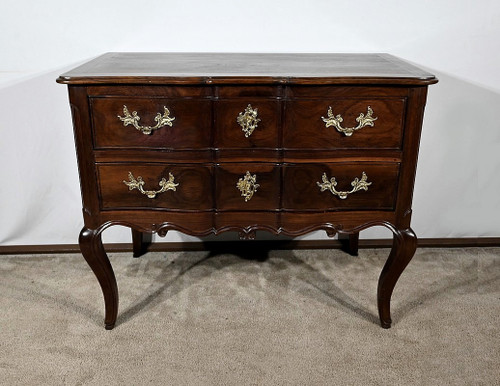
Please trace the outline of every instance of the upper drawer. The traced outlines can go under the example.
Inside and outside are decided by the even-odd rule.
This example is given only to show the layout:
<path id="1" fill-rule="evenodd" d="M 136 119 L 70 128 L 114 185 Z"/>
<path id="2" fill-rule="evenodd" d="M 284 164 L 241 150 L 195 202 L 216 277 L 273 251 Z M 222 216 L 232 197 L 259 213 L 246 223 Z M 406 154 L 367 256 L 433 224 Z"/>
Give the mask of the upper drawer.
<path id="1" fill-rule="evenodd" d="M 402 142 L 405 105 L 406 98 L 349 98 L 336 97 L 332 98 L 299 100 L 290 100 L 286 102 L 284 129 L 284 147 L 292 149 L 297 148 L 316 148 L 320 149 L 331 148 L 353 149 L 368 148 L 400 149 Z"/>
<path id="2" fill-rule="evenodd" d="M 210 100 L 204 99 L 170 98 L 154 97 L 90 97 L 94 142 L 95 149 L 116 148 L 156 148 L 197 149 L 210 147 L 210 133 L 212 109 Z"/>
<path id="3" fill-rule="evenodd" d="M 257 148 L 277 148 L 279 142 L 278 131 L 280 112 L 280 106 L 277 99 L 257 98 L 239 98 L 235 99 L 222 99 L 216 102 L 216 148 L 236 148 L 240 149 Z"/>

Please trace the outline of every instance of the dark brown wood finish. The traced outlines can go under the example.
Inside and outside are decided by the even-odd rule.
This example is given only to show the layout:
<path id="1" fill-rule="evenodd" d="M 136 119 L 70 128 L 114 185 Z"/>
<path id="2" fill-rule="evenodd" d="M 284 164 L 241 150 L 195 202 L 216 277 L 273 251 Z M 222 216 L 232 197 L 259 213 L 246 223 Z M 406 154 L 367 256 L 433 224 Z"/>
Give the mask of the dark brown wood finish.
<path id="1" fill-rule="evenodd" d="M 399 163 L 379 163 L 373 162 L 344 162 L 324 164 L 320 163 L 314 164 L 288 164 L 284 166 L 283 187 L 283 209 L 292 211 L 321 210 L 394 210 L 396 190 L 398 183 Z M 364 171 L 368 177 L 368 183 L 371 183 L 367 191 L 362 190 L 350 194 L 345 200 L 327 190 L 323 191 L 318 187 L 318 183 L 322 183 L 322 174 L 326 175 L 329 182 L 333 176 L 337 182 L 336 191 L 350 191 L 352 187 L 351 182 L 356 178 L 361 179 Z"/>
<path id="2" fill-rule="evenodd" d="M 437 82 L 435 76 L 395 57 L 387 54 L 280 54 L 216 53 L 107 53 L 60 76 L 57 82 L 68 84 L 135 84 L 168 84 L 183 85 L 206 84 L 289 84 L 320 85 L 332 84 L 355 85 L 429 85 Z"/>
<path id="3" fill-rule="evenodd" d="M 378 303 L 382 327 L 390 327 L 390 298 L 398 278 L 413 256 L 417 240 L 410 228 L 412 194 L 427 85 L 438 82 L 434 76 L 389 55 L 382 54 L 155 54 L 109 53 L 59 77 L 58 82 L 68 84 L 81 182 L 85 225 L 80 237 L 81 250 L 102 287 L 106 307 L 105 326 L 112 329 L 117 317 L 118 295 L 114 273 L 102 246 L 101 232 L 109 226 L 120 224 L 132 227 L 134 256 L 140 256 L 145 250 L 144 233 L 165 234 L 172 229 L 199 237 L 234 230 L 244 239 L 253 239 L 259 230 L 296 237 L 315 230 L 325 230 L 330 237 L 340 232 L 349 240 L 348 249 L 352 255 L 357 253 L 359 232 L 371 226 L 382 225 L 394 232 L 393 249 L 379 280 Z M 342 127 L 355 127 L 370 106 L 377 120 L 347 136 L 332 127 L 326 128 L 323 119 L 331 105 L 333 114 L 341 117 Z M 139 117 L 138 126 L 155 126 L 167 107 L 173 123 L 145 134 L 131 124 L 125 126 L 119 116 L 124 116 L 124 106 Z M 257 110 L 260 121 L 252 134 L 246 137 L 236 119 L 249 105 Z M 364 172 L 370 185 L 343 197 L 319 189 L 324 172 L 329 182 L 335 176 L 336 191 L 351 191 Z M 257 189 L 247 201 L 236 184 L 248 172 L 256 178 Z M 160 181 L 169 179 L 171 174 L 176 187 L 159 193 L 147 192 L 161 190 Z M 129 171 L 142 187 L 130 189 L 125 183 L 130 181 Z"/>
<path id="4" fill-rule="evenodd" d="M 93 271 L 102 289 L 105 305 L 105 329 L 113 329 L 117 318 L 118 308 L 118 289 L 116 279 L 111 265 L 102 244 L 101 235 L 101 229 L 93 230 L 84 227 L 80 233 L 79 242 L 81 251 L 83 256 Z"/>
<path id="5" fill-rule="evenodd" d="M 334 149 L 340 148 L 357 149 L 369 148 L 384 149 L 401 149 L 403 121 L 405 108 L 405 99 L 398 98 L 390 99 L 344 99 L 331 96 L 327 99 L 299 100 L 292 100 L 285 105 L 287 111 L 284 132 L 284 147 L 290 149 L 296 148 L 301 149 L 310 148 L 319 149 L 323 148 Z M 326 127 L 323 117 L 328 118 L 327 113 L 330 106 L 335 115 L 341 115 L 343 128 L 358 126 L 356 119 L 361 114 L 367 114 L 368 107 L 372 108 L 375 119 L 373 127 L 368 126 L 358 130 L 352 135 L 348 137 L 333 127 Z"/>
<path id="6" fill-rule="evenodd" d="M 215 147 L 219 149 L 232 149 L 236 148 L 240 149 L 257 148 L 278 148 L 279 137 L 278 133 L 280 113 L 280 106 L 277 100 L 269 100 L 261 98 L 248 98 L 246 97 L 228 100 L 218 100 L 216 103 L 216 133 Z M 237 120 L 239 113 L 244 113 L 245 109 L 249 105 L 258 112 L 260 121 L 257 127 L 249 137 L 245 137 L 241 127 L 238 125 Z"/>
<path id="7" fill-rule="evenodd" d="M 347 252 L 353 256 L 358 256 L 359 242 L 359 233 L 355 233 L 347 234 L 339 233 L 338 238 L 339 243 L 340 241 L 341 248 L 342 250 Z"/>
<path id="8" fill-rule="evenodd" d="M 155 98 L 150 96 L 145 98 L 137 97 L 102 97 L 90 99 L 91 107 L 95 149 L 127 148 L 132 149 L 140 148 L 145 149 L 157 148 L 162 149 L 194 149 L 211 148 L 210 136 L 212 119 L 211 114 L 212 110 L 211 101 L 187 98 L 183 99 L 177 99 Z M 155 115 L 164 113 L 164 107 L 167 107 L 170 113 L 170 117 L 175 118 L 171 126 L 165 126 L 154 131 L 150 134 L 145 134 L 131 125 L 125 126 L 118 116 L 124 117 L 124 106 L 128 108 L 130 115 L 135 111 L 140 118 L 139 125 L 144 126 L 156 126 Z M 198 114 L 191 113 L 196 110 Z"/>
<path id="9" fill-rule="evenodd" d="M 131 230 L 132 234 L 132 245 L 133 257 L 139 257 L 143 255 L 148 249 L 152 239 L 152 234 L 138 231 L 132 228 Z"/>
<path id="10" fill-rule="evenodd" d="M 270 163 L 266 164 L 258 163 L 225 163 L 217 165 L 215 174 L 216 188 L 216 201 L 215 210 L 220 211 L 235 210 L 244 211 L 271 210 L 275 211 L 280 209 L 280 175 L 281 169 L 278 165 Z M 251 176 L 255 176 L 258 187 L 252 197 L 247 202 L 242 196 L 242 192 L 237 188 L 237 184 L 240 179 L 244 179 L 248 170 Z"/>
<path id="11" fill-rule="evenodd" d="M 215 206 L 211 190 L 213 167 L 205 165 L 191 165 L 185 164 L 181 166 L 177 164 L 119 163 L 121 164 L 98 164 L 97 169 L 100 188 L 100 195 L 101 209 L 106 210 L 127 208 L 134 209 L 151 209 L 186 210 L 190 211 L 211 210 Z M 137 180 L 140 176 L 145 183 L 143 189 L 157 191 L 161 189 L 160 182 L 163 178 L 168 181 L 170 172 L 175 177 L 173 182 L 177 185 L 174 190 L 168 190 L 158 194 L 152 199 L 136 189 L 130 190 L 124 182 L 129 182 L 129 171 Z"/>
<path id="12" fill-rule="evenodd" d="M 412 229 L 408 228 L 409 229 L 397 230 L 394 231 L 394 238 L 392 250 L 379 278 L 377 296 L 379 315 L 382 328 L 390 328 L 392 323 L 390 313 L 390 301 L 395 285 L 401 274 L 412 258 L 415 252 L 417 245 L 417 239 Z"/>

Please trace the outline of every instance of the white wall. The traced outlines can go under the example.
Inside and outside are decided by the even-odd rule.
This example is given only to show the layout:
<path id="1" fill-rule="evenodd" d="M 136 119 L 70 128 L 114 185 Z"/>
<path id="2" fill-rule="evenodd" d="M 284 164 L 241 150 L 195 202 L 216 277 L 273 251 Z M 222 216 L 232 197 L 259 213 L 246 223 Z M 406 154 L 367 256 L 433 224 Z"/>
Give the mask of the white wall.
<path id="1" fill-rule="evenodd" d="M 66 87 L 55 83 L 56 76 L 77 64 L 108 51 L 213 51 L 236 52 L 386 52 L 399 56 L 436 74 L 441 82 L 430 87 L 415 190 L 413 226 L 419 237 L 500 236 L 500 120 L 495 116 L 500 106 L 500 2 L 493 0 L 378 1 L 374 0 L 233 1 L 229 0 L 137 1 L 124 0 L 75 2 L 64 0 L 47 0 L 42 2 L 1 0 L 0 45 L 0 163 L 1 167 L 0 200 L 0 244 L 34 244 L 75 243 L 82 224 L 80 195 Z M 127 243 L 130 239 L 128 229 L 116 227 L 106 232 L 105 241 Z M 362 237 L 390 237 L 388 232 L 376 229 L 363 232 Z M 166 240 L 188 240 L 187 236 L 171 233 Z M 306 237 L 324 238 L 320 231 Z"/>

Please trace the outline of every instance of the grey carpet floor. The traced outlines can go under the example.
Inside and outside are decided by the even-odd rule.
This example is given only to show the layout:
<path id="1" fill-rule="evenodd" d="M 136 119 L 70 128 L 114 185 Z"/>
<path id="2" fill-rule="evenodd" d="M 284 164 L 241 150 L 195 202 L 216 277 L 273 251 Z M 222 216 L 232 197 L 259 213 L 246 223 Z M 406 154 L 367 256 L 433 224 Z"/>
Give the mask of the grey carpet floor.
<path id="1" fill-rule="evenodd" d="M 247 251 L 245 256 L 204 252 L 174 253 L 150 253 L 136 260 L 126 253 L 109 254 L 120 288 L 120 310 L 116 328 L 110 332 L 103 329 L 103 301 L 98 284 L 82 257 L 77 255 L 0 256 L 0 385 L 378 385 L 500 385 L 500 248 L 472 249 L 420 249 L 398 283 L 392 300 L 393 328 L 386 330 L 379 328 L 376 307 L 376 280 L 388 254 L 388 249 L 360 250 L 360 257 L 351 257 L 337 250 L 310 250 L 255 252 Z"/>

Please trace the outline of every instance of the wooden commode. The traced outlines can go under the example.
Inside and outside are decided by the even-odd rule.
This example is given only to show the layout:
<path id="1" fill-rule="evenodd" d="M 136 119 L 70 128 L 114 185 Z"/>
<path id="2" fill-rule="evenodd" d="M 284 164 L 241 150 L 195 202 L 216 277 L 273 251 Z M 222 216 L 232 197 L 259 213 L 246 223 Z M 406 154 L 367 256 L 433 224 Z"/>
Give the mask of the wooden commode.
<path id="1" fill-rule="evenodd" d="M 390 300 L 396 282 L 414 254 L 417 239 L 410 227 L 412 195 L 421 128 L 428 85 L 438 82 L 434 76 L 388 54 L 244 54 L 186 53 L 108 53 L 60 76 L 57 82 L 68 84 L 83 201 L 84 226 L 79 239 L 82 253 L 101 285 L 105 302 L 105 328 L 114 328 L 118 311 L 118 293 L 115 275 L 101 242 L 101 231 L 112 225 L 126 225 L 133 229 L 135 253 L 139 254 L 143 232 L 165 235 L 169 229 L 200 237 L 235 230 L 242 238 L 253 239 L 257 229 L 295 237 L 316 230 L 325 230 L 330 237 L 338 233 L 349 235 L 353 253 L 357 248 L 358 232 L 374 225 L 383 225 L 394 233 L 393 248 L 380 276 L 377 299 L 382 328 L 391 327 Z"/>

